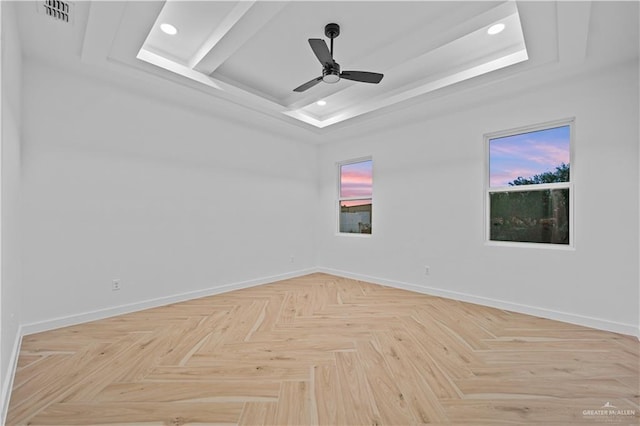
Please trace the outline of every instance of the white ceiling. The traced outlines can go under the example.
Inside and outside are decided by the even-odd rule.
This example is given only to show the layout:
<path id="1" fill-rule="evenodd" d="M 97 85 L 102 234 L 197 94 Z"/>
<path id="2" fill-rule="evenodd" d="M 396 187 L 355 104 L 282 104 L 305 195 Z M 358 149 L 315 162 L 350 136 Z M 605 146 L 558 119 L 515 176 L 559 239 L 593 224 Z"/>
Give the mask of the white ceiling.
<path id="1" fill-rule="evenodd" d="M 137 56 L 142 60 L 208 86 L 214 90 L 224 90 L 249 103 L 257 102 L 270 111 L 287 115 L 311 125 L 322 128 L 454 83 L 526 60 L 527 54 L 516 4 L 487 2 L 258 2 L 251 1 L 204 2 L 167 1 L 161 10 Z M 303 93 L 293 92 L 293 88 L 321 74 L 322 68 L 308 45 L 308 38 L 325 38 L 324 27 L 329 21 L 341 25 L 341 34 L 334 42 L 334 58 L 342 63 L 343 69 L 370 70 L 386 74 L 384 80 L 377 86 L 342 80 L 336 84 L 321 84 Z M 499 22 L 506 24 L 505 32 L 490 36 L 486 29 Z M 171 37 L 160 30 L 161 23 L 171 23 L 180 30 Z M 323 107 L 315 103 L 321 99 L 327 102 Z"/>
<path id="2" fill-rule="evenodd" d="M 39 2 L 26 1 L 20 4 L 20 29 L 25 55 L 56 63 L 123 70 L 132 75 L 152 75 L 164 81 L 168 91 L 175 85 L 188 88 L 315 132 L 325 133 L 337 124 L 359 117 L 376 117 L 416 101 L 429 102 L 439 95 L 494 84 L 497 91 L 509 81 L 524 84 L 542 68 L 582 68 L 587 61 L 594 67 L 638 57 L 638 4 L 588 2 L 382 1 L 245 1 L 213 1 L 73 2 L 72 24 L 57 22 L 38 12 Z M 344 69 L 384 72 L 385 78 L 377 85 L 342 80 L 335 84 L 321 83 L 303 93 L 294 93 L 293 88 L 321 74 L 321 66 L 308 45 L 308 38 L 325 38 L 324 25 L 330 22 L 341 24 L 341 34 L 334 42 L 334 56 Z M 170 37 L 158 29 L 164 21 L 178 27 L 178 34 Z M 487 28 L 497 22 L 506 23 L 506 30 L 497 35 L 487 35 Z M 321 99 L 328 101 L 326 106 L 315 105 Z"/>

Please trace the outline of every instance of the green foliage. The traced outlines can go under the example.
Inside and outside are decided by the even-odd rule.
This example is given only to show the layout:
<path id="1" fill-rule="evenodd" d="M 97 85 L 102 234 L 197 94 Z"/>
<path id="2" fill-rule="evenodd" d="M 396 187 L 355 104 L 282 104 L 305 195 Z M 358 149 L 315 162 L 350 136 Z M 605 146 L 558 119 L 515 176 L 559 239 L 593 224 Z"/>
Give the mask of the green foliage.
<path id="1" fill-rule="evenodd" d="M 491 227 L 490 239 L 496 241 L 508 241 L 569 244 L 569 206 L 568 202 L 569 190 L 565 188 L 560 189 L 554 189 L 508 192 L 499 192 L 490 194 Z"/>
<path id="2" fill-rule="evenodd" d="M 540 184 L 560 182 L 569 182 L 570 172 L 570 165 L 563 163 L 559 166 L 557 166 L 555 171 L 553 172 L 550 171 L 539 174 L 529 178 L 518 177 L 513 181 L 508 183 L 510 186 L 529 185 L 536 184 Z"/>
<path id="3" fill-rule="evenodd" d="M 490 197 L 491 224 L 490 239 L 497 241 L 510 241 L 565 244 L 569 244 L 569 189 L 547 189 L 541 190 L 532 188 L 531 190 L 502 192 L 492 193 Z M 510 186 L 531 185 L 569 181 L 570 165 L 562 163 L 555 171 L 549 171 L 527 178 L 520 177 L 509 183 Z"/>

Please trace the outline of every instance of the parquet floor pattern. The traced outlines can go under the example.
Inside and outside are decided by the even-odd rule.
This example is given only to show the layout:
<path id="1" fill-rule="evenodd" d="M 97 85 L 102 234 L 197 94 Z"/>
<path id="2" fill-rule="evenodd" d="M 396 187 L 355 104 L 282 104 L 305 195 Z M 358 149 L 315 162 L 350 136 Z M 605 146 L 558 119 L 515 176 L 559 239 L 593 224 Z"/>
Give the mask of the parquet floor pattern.
<path id="1" fill-rule="evenodd" d="M 639 424 L 639 344 L 636 338 L 322 274 L 306 276 L 23 337 L 7 420 L 7 425 L 182 424 L 302 425 L 517 424 Z M 607 417 L 585 414 L 585 410 L 598 410 L 606 404 L 628 412 Z"/>

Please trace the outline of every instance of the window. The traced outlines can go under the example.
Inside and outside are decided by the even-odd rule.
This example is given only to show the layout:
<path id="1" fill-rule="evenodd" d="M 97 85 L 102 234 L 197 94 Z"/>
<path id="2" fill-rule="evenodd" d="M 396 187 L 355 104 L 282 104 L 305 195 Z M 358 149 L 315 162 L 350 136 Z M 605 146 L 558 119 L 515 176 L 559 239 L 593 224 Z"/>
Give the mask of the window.
<path id="1" fill-rule="evenodd" d="M 338 225 L 340 233 L 363 234 L 372 234 L 372 159 L 356 160 L 339 164 L 339 177 L 338 200 L 339 214 Z"/>
<path id="2" fill-rule="evenodd" d="M 511 131 L 496 133 L 485 136 L 488 154 L 486 205 L 487 239 L 492 242 L 544 244 L 548 246 L 573 246 L 572 201 L 572 186 L 570 169 L 571 159 L 571 144 L 573 129 L 573 120 L 562 121 Z"/>

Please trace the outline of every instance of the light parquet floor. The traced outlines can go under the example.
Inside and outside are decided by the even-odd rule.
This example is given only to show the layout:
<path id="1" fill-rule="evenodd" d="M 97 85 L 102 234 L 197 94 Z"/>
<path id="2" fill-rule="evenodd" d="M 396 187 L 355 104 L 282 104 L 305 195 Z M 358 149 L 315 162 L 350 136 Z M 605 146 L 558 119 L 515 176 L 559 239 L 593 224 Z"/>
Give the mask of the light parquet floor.
<path id="1" fill-rule="evenodd" d="M 423 424 L 638 424 L 640 417 L 639 396 L 639 344 L 636 338 L 322 274 L 316 274 L 23 337 L 7 420 L 8 425 L 168 424 L 388 425 Z"/>

